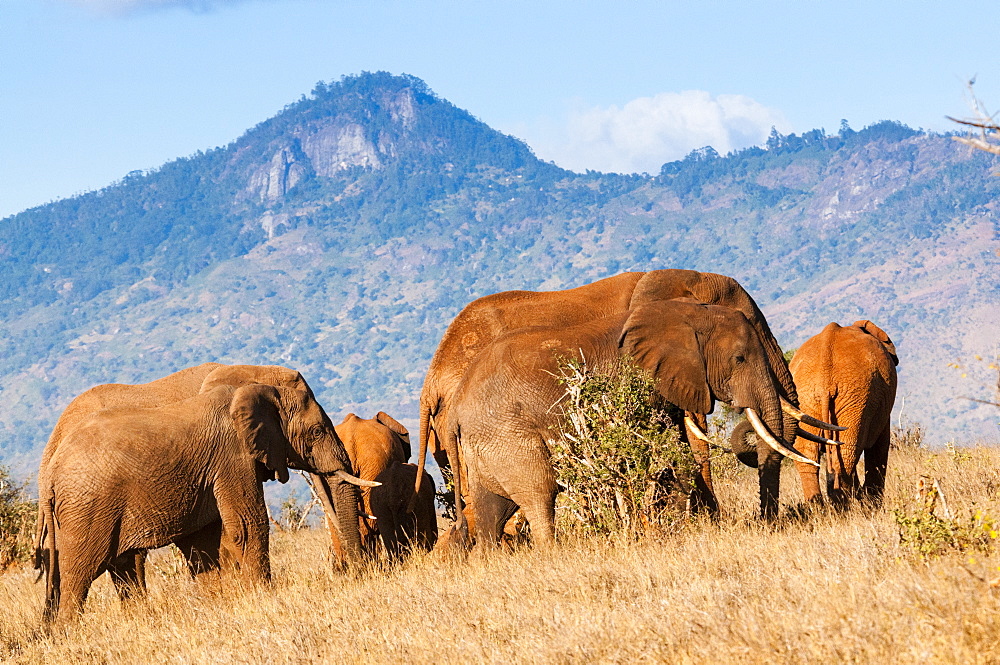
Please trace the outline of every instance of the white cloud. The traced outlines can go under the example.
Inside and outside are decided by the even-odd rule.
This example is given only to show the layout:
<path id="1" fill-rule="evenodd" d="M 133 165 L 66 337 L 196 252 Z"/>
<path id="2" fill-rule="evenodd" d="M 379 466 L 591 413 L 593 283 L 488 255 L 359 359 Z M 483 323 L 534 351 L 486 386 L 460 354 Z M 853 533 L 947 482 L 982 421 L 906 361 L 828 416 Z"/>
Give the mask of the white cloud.
<path id="1" fill-rule="evenodd" d="M 179 7 L 196 12 L 206 12 L 226 6 L 246 3 L 251 0 L 63 0 L 72 4 L 105 14 L 125 15 L 142 12 Z"/>
<path id="2" fill-rule="evenodd" d="M 708 92 L 693 90 L 676 93 L 663 93 L 630 101 L 620 108 L 615 106 L 574 110 L 553 132 L 551 122 L 547 123 L 550 131 L 541 131 L 539 126 L 521 132 L 540 158 L 553 161 L 564 168 L 579 171 L 590 169 L 615 172 L 641 172 L 658 173 L 663 163 L 682 158 L 692 150 L 711 145 L 721 154 L 766 142 L 772 126 L 786 134 L 791 126 L 781 112 L 767 107 L 744 95 L 720 95 L 713 98 Z"/>

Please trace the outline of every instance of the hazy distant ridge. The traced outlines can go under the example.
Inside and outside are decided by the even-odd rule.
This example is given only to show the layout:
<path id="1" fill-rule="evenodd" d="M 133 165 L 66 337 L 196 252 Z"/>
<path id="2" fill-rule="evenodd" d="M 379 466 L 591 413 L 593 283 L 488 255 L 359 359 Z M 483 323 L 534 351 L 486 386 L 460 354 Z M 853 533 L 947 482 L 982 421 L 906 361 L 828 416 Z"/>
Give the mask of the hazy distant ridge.
<path id="1" fill-rule="evenodd" d="M 937 439 L 993 434 L 997 411 L 951 397 L 975 392 L 985 377 L 962 377 L 945 363 L 992 353 L 997 345 L 997 196 L 1000 186 L 987 156 L 892 122 L 828 137 L 820 129 L 797 136 L 773 135 L 767 146 L 720 157 L 709 148 L 667 165 L 656 177 L 571 173 L 536 159 L 523 142 L 497 132 L 434 94 L 417 78 L 376 73 L 325 84 L 227 146 L 168 163 L 150 173 L 134 173 L 105 189 L 35 208 L 0 221 L 1 390 L 0 433 L 4 457 L 25 466 L 36 457 L 57 414 L 74 394 L 97 382 L 143 381 L 203 360 L 285 363 L 303 369 L 334 417 L 348 409 L 412 417 L 427 362 L 446 324 L 471 298 L 508 288 L 564 288 L 626 270 L 683 267 L 733 274 L 751 289 L 785 346 L 796 346 L 831 320 L 871 318 L 887 329 L 898 343 L 907 414 L 935 427 Z"/>

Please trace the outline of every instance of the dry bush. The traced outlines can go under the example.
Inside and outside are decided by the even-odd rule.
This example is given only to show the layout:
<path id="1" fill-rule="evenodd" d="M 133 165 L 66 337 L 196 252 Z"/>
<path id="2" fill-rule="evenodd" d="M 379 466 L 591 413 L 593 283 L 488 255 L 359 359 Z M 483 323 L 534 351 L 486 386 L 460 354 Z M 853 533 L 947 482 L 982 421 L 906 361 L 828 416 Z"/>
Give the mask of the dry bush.
<path id="1" fill-rule="evenodd" d="M 34 550 L 34 532 L 37 510 L 37 502 L 29 498 L 27 491 L 27 483 L 17 483 L 12 480 L 8 468 L 0 465 L 0 574 L 12 565 L 26 563 Z"/>
<path id="2" fill-rule="evenodd" d="M 557 506 L 559 530 L 587 533 L 620 533 L 637 535 L 648 529 L 668 526 L 685 514 L 696 468 L 689 447 L 683 444 L 667 410 L 670 406 L 657 399 L 652 377 L 627 358 L 622 358 L 612 373 L 595 373 L 576 360 L 560 362 L 559 382 L 566 387 L 566 396 L 560 404 L 564 422 L 558 437 L 551 445 L 552 461 L 561 489 Z"/>
<path id="3" fill-rule="evenodd" d="M 924 433 L 922 425 L 918 423 L 907 422 L 894 425 L 890 427 L 890 449 L 894 450 L 917 449 L 926 449 L 926 445 L 924 441 Z"/>
<path id="4" fill-rule="evenodd" d="M 96 583 L 82 618 L 65 632 L 47 635 L 41 629 L 42 588 L 28 571 L 15 569 L 0 578 L 0 662 L 21 663 L 424 663 L 709 663 L 1000 663 L 1000 591 L 989 583 L 999 576 L 1000 556 L 993 550 L 962 553 L 952 550 L 925 560 L 901 543 L 892 510 L 914 510 L 920 505 L 916 486 L 923 475 L 937 479 L 955 515 L 967 510 L 1000 515 L 997 491 L 1000 450 L 974 447 L 935 451 L 905 449 L 891 451 L 884 511 L 817 512 L 809 519 L 764 524 L 757 520 L 757 477 L 751 468 L 716 483 L 723 514 L 718 521 L 686 521 L 668 533 L 636 539 L 565 536 L 549 552 L 528 548 L 456 558 L 420 554 L 391 569 L 376 568 L 349 578 L 329 571 L 325 530 L 313 529 L 275 534 L 272 542 L 273 584 L 259 589 L 241 589 L 230 583 L 220 594 L 198 588 L 186 575 L 175 552 L 165 548 L 150 557 L 150 598 L 122 607 L 106 577 Z M 797 473 L 783 473 L 782 496 L 787 505 L 802 499 Z"/>

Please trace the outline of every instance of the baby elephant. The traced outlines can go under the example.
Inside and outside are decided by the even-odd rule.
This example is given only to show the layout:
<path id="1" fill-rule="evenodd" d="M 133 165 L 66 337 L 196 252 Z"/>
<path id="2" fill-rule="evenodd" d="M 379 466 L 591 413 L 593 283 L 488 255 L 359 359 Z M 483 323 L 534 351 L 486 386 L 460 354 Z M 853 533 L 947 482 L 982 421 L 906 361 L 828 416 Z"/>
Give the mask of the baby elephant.
<path id="1" fill-rule="evenodd" d="M 397 560 L 407 547 L 418 547 L 429 551 L 437 541 L 437 522 L 434 506 L 435 488 L 433 480 L 427 473 L 422 471 L 421 488 L 414 501 L 417 467 L 406 462 L 411 452 L 408 432 L 404 426 L 383 412 L 379 412 L 374 419 L 362 419 L 352 413 L 347 415 L 342 423 L 336 426 L 337 434 L 343 442 L 351 461 L 354 474 L 363 479 L 381 482 L 381 487 L 361 488 L 360 525 L 363 545 L 369 556 L 375 556 L 380 538 L 390 560 Z M 412 499 L 413 508 L 408 510 Z"/>

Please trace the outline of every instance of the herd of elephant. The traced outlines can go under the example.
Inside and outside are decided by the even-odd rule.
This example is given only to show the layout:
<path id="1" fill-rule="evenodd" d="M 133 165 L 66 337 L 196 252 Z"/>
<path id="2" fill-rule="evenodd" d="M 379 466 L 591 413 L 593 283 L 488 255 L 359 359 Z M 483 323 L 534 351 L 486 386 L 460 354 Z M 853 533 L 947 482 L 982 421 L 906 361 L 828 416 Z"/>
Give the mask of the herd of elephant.
<path id="1" fill-rule="evenodd" d="M 698 465 L 694 505 L 717 512 L 705 419 L 719 399 L 747 416 L 732 434 L 731 447 L 741 461 L 758 469 L 761 517 L 777 516 L 781 460 L 795 460 L 806 501 L 822 501 L 818 470 L 825 451 L 828 499 L 842 506 L 855 497 L 878 504 L 883 493 L 889 444 L 889 416 L 896 392 L 896 351 L 888 335 L 868 320 L 846 327 L 832 323 L 798 350 L 789 366 L 760 309 L 738 281 L 722 275 L 681 269 L 625 273 L 573 289 L 547 292 L 509 291 L 481 298 L 466 306 L 449 326 L 431 362 L 420 397 L 419 454 L 412 465 L 408 430 L 384 412 L 367 421 L 351 414 L 335 427 L 300 372 L 283 367 L 205 363 L 141 385 L 108 384 L 94 387 L 74 399 L 60 417 L 43 452 L 39 473 L 39 512 L 34 563 L 46 580 L 45 619 L 64 621 L 80 611 L 93 581 L 107 571 L 122 599 L 145 592 L 145 552 L 172 543 L 182 552 L 192 577 L 207 583 L 229 574 L 252 583 L 270 579 L 269 518 L 263 495 L 264 480 L 288 481 L 290 468 L 306 472 L 325 509 L 336 562 L 348 567 L 384 551 L 391 561 L 413 547 L 432 549 L 438 539 L 434 481 L 423 469 L 427 450 L 454 479 L 456 520 L 446 536 L 447 546 L 496 546 L 509 519 L 519 509 L 531 528 L 532 542 L 543 547 L 554 542 L 557 483 L 547 449 L 563 417 L 558 406 L 566 390 L 557 379 L 559 362 L 574 357 L 595 372 L 610 371 L 624 355 L 652 374 L 658 394 L 684 412 L 678 426 Z M 864 484 L 858 483 L 857 462 L 865 456 Z"/>

